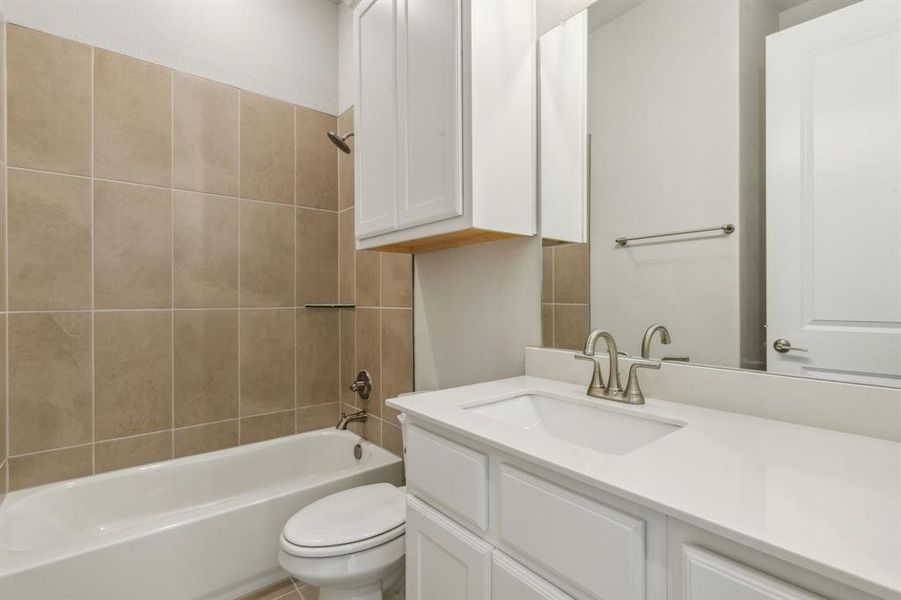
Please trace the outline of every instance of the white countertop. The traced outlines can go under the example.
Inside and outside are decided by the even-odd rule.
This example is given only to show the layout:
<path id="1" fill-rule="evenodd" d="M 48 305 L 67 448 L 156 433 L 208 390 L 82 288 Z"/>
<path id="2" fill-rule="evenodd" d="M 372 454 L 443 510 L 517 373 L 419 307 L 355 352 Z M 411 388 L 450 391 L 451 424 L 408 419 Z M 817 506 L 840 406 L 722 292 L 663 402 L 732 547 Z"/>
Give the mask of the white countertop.
<path id="1" fill-rule="evenodd" d="M 609 455 L 547 436 L 536 435 L 514 425 L 467 411 L 459 407 L 474 400 L 532 391 L 586 400 L 585 386 L 526 376 L 444 390 L 411 394 L 388 401 L 389 405 L 409 415 L 412 420 L 431 422 L 648 507 L 876 595 L 901 598 L 901 443 L 804 426 L 649 398 L 644 406 L 632 406 L 601 400 L 596 401 L 605 409 L 684 422 L 686 426 L 624 455 Z"/>

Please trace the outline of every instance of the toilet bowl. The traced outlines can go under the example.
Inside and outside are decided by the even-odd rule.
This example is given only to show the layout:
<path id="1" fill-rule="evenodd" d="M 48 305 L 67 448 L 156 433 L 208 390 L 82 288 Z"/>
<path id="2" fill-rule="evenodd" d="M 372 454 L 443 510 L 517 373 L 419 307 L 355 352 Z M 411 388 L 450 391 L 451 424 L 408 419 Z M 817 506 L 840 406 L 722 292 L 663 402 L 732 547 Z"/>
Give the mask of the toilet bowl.
<path id="1" fill-rule="evenodd" d="M 315 501 L 298 512 L 285 524 L 280 540 L 279 561 L 283 568 L 294 577 L 320 588 L 319 600 L 403 600 L 405 511 L 404 489 L 387 483 L 380 483 L 348 489 Z"/>

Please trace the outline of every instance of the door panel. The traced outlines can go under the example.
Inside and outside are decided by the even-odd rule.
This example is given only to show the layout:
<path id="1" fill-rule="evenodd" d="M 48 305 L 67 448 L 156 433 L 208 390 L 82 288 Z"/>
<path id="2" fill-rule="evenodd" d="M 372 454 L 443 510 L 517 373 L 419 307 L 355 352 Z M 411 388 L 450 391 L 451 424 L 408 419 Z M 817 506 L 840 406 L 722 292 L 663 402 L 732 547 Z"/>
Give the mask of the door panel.
<path id="1" fill-rule="evenodd" d="M 684 545 L 683 550 L 683 599 L 690 600 L 822 600 L 822 598 L 738 563 L 691 545 Z"/>
<path id="2" fill-rule="evenodd" d="M 461 9 L 459 0 L 399 0 L 401 35 L 399 42 L 399 112 L 402 143 L 400 176 L 405 185 L 398 206 L 398 223 L 400 228 L 427 223 L 462 214 L 462 165 L 460 140 L 462 130 L 461 99 L 461 57 L 460 24 Z"/>
<path id="3" fill-rule="evenodd" d="M 390 231 L 395 228 L 398 165 L 397 154 L 397 87 L 396 82 L 397 0 L 372 0 L 357 7 L 355 20 L 357 47 L 357 97 L 355 109 L 355 156 L 356 238 L 364 238 Z"/>
<path id="4" fill-rule="evenodd" d="M 491 546 L 471 534 L 419 500 L 407 495 L 406 526 L 406 595 L 411 600 L 489 600 L 490 591 Z"/>
<path id="5" fill-rule="evenodd" d="M 901 386 L 901 28 L 901 2 L 864 1 L 767 38 L 767 264 L 768 364 L 769 371 L 864 383 Z M 781 337 L 804 351 L 776 352 L 772 343 Z"/>

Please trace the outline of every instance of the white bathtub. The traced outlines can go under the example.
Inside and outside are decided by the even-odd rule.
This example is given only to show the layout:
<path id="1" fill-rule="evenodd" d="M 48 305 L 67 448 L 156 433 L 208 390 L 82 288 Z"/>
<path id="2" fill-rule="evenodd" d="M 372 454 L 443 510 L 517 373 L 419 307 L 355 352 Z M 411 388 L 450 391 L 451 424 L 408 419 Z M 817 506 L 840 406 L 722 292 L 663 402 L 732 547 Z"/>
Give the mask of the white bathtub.
<path id="1" fill-rule="evenodd" d="M 9 493 L 0 508 L 0 596 L 3 600 L 108 599 L 122 600 L 233 599 L 284 577 L 277 560 L 279 534 L 286 520 L 300 508 L 321 497 L 346 488 L 374 482 L 402 483 L 401 459 L 365 441 L 361 460 L 354 459 L 353 447 L 361 438 L 346 431 L 321 430 L 224 450 Z"/>

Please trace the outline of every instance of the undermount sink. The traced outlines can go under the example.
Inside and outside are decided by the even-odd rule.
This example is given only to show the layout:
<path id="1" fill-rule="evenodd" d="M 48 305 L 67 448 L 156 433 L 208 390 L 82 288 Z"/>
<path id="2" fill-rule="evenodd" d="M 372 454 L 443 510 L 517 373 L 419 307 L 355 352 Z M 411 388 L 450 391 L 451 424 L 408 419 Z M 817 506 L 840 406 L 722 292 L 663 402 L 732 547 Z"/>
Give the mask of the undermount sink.
<path id="1" fill-rule="evenodd" d="M 527 431 L 534 432 L 610 454 L 618 455 L 625 454 L 660 438 L 680 428 L 683 425 L 654 419 L 635 416 L 599 407 L 535 393 L 528 393 L 463 407 L 470 412 L 515 425 Z"/>

